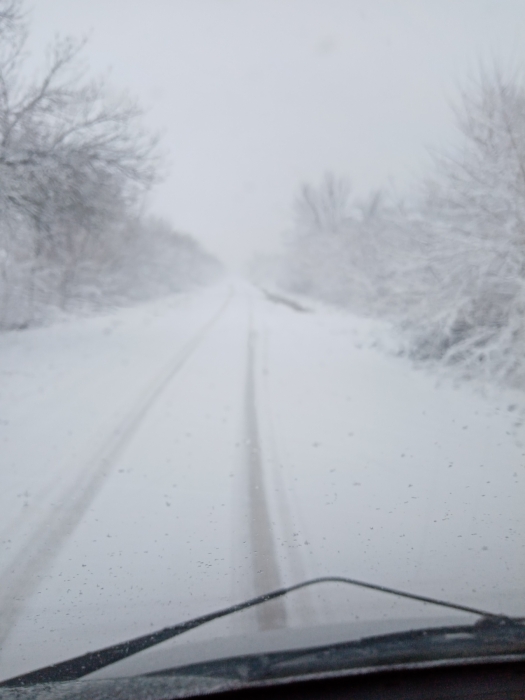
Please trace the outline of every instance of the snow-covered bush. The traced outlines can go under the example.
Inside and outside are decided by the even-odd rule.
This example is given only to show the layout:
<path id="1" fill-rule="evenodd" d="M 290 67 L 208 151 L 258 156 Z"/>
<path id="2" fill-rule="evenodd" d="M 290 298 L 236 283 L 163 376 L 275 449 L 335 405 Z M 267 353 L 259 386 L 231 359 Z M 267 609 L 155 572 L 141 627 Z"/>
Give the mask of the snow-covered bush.
<path id="1" fill-rule="evenodd" d="M 525 386 L 525 89 L 517 78 L 506 78 L 496 71 L 486 74 L 464 94 L 457 115 L 461 138 L 455 150 L 437 156 L 434 172 L 413 200 L 416 204 L 406 208 L 376 194 L 365 206 L 350 198 L 348 188 L 331 176 L 317 189 L 304 187 L 297 202 L 295 219 L 282 269 L 281 284 L 292 290 L 344 306 L 357 312 L 391 318 L 406 331 L 412 357 L 457 366 L 463 374 L 494 379 L 509 384 Z"/>
<path id="2" fill-rule="evenodd" d="M 418 356 L 436 357 L 448 364 L 457 364 L 472 374 L 484 374 L 507 382 L 524 384 L 525 375 L 524 349 L 525 345 L 525 90 L 517 78 L 506 78 L 496 70 L 490 74 L 482 74 L 479 82 L 464 94 L 458 118 L 462 139 L 458 148 L 440 157 L 432 181 L 426 184 L 424 201 L 421 206 L 424 223 L 432 235 L 433 272 L 439 284 L 434 284 L 427 309 L 417 319 L 417 327 L 413 327 L 414 353 Z"/>
<path id="3" fill-rule="evenodd" d="M 91 311 L 118 305 L 124 305 L 188 289 L 214 281 L 222 272 L 218 261 L 206 252 L 189 236 L 176 232 L 167 222 L 153 218 L 127 217 L 123 215 L 96 235 L 90 236 L 73 266 L 67 257 L 66 264 L 58 254 L 53 259 L 39 260 L 37 264 L 24 240 L 31 239 L 32 232 L 20 221 L 16 227 L 16 236 L 9 236 L 0 228 L 0 329 L 22 328 L 47 321 L 59 312 Z"/>

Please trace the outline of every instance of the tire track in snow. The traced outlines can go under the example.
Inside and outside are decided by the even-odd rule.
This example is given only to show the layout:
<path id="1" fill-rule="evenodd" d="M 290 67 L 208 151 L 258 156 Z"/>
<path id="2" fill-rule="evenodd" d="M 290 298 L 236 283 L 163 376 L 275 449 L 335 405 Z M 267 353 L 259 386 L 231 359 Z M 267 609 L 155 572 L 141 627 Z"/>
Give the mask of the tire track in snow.
<path id="1" fill-rule="evenodd" d="M 248 338 L 248 349 L 245 406 L 248 481 L 250 517 L 250 536 L 252 556 L 253 578 L 255 594 L 260 595 L 282 586 L 267 500 L 257 414 L 257 399 L 255 371 L 255 351 L 257 339 L 251 323 Z M 257 622 L 260 629 L 273 629 L 286 626 L 286 609 L 284 601 L 278 600 L 256 607 Z"/>
<path id="2" fill-rule="evenodd" d="M 170 381 L 185 364 L 226 309 L 232 298 L 231 292 L 219 309 L 181 349 L 144 392 L 131 411 L 86 465 L 80 476 L 62 495 L 59 502 L 55 504 L 51 515 L 41 519 L 33 536 L 16 555 L 0 578 L 0 646 L 19 616 L 26 600 L 41 578 L 44 570 L 74 530 L 100 489 L 118 457 L 131 441 L 147 413 L 166 388 Z"/>
<path id="3" fill-rule="evenodd" d="M 42 522 L 43 515 L 42 511 L 46 511 L 45 504 L 51 503 L 53 498 L 59 497 L 63 487 L 63 476 L 59 473 L 31 494 L 31 503 L 27 513 L 24 508 L 16 515 L 12 519 L 7 525 L 3 525 L 0 535 L 1 542 L 6 543 L 10 541 L 20 529 L 27 525 L 28 519 L 32 522 Z M 83 383 L 91 381 L 92 369 L 86 369 L 75 381 L 73 385 L 69 385 L 71 391 Z M 171 309 L 180 307 L 187 299 L 179 298 L 170 303 Z M 63 375 L 55 385 L 62 386 L 69 384 Z M 107 434 L 106 430 L 103 434 Z"/>
<path id="4" fill-rule="evenodd" d="M 293 520 L 289 499 L 293 497 L 293 493 L 287 493 L 284 482 L 284 472 L 286 465 L 290 466 L 290 458 L 277 430 L 278 418 L 275 414 L 271 385 L 269 339 L 270 333 L 266 322 L 261 333 L 262 376 L 259 403 L 260 411 L 264 409 L 266 429 L 264 433 L 264 443 L 270 456 L 270 460 L 273 465 L 273 499 L 275 506 L 275 513 L 279 526 L 276 542 L 279 546 L 282 573 L 285 585 L 292 585 L 308 578 L 301 551 L 303 544 L 297 541 L 298 534 L 303 528 Z M 299 618 L 302 624 L 313 625 L 317 622 L 310 589 L 304 589 L 286 600 L 288 618 L 294 620 Z M 269 311 L 273 311 L 272 304 Z"/>

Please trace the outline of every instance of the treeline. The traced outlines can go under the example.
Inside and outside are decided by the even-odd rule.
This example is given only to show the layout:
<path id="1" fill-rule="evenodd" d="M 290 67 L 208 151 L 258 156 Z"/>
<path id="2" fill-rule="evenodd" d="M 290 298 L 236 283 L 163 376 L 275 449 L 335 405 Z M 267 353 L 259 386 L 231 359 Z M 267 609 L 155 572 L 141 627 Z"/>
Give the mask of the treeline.
<path id="1" fill-rule="evenodd" d="M 21 0 L 0 0 L 0 328 L 24 327 L 44 319 L 56 306 L 65 309 L 121 303 L 175 290 L 202 281 L 218 271 L 218 263 L 202 251 L 194 241 L 171 230 L 168 224 L 143 216 L 144 198 L 150 187 L 158 180 L 159 162 L 156 140 L 140 129 L 141 110 L 128 97 L 115 97 L 101 80 L 90 80 L 81 68 L 79 55 L 83 46 L 69 39 L 54 41 L 38 76 L 31 78 L 27 53 L 28 27 Z"/>
<path id="2" fill-rule="evenodd" d="M 343 306 L 356 312 L 391 319 L 406 332 L 408 351 L 414 358 L 457 366 L 464 375 L 490 378 L 508 385 L 525 387 L 525 89 L 517 77 L 507 77 L 496 70 L 485 74 L 463 94 L 456 118 L 460 134 L 457 147 L 437 156 L 431 176 L 414 195 L 410 205 L 394 201 L 392 197 L 378 192 L 365 203 L 357 202 L 344 182 L 328 175 L 320 187 L 304 186 L 296 202 L 294 226 L 288 240 L 287 253 L 280 266 L 280 284 L 291 290 Z"/>

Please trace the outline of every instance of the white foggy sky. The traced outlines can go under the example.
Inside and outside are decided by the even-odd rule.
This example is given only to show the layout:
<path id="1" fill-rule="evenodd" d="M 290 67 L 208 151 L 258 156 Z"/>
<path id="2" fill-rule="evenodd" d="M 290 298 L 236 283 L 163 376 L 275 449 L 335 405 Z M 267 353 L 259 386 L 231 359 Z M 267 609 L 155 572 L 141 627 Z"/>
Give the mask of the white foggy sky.
<path id="1" fill-rule="evenodd" d="M 170 220 L 176 228 L 192 234 L 234 268 L 243 265 L 253 252 L 275 250 L 290 221 L 293 198 L 302 181 L 319 181 L 327 170 L 347 177 L 359 194 L 392 183 L 402 192 L 424 167 L 427 148 L 452 139 L 452 116 L 449 104 L 461 82 L 474 73 L 480 59 L 519 67 L 525 64 L 525 1 L 514 0 L 32 0 L 32 47 L 39 51 L 58 33 L 91 37 L 83 55 L 95 75 L 110 71 L 110 81 L 117 89 L 126 88 L 148 109 L 147 125 L 163 131 L 163 146 L 169 153 L 170 173 L 151 198 L 152 210 Z"/>

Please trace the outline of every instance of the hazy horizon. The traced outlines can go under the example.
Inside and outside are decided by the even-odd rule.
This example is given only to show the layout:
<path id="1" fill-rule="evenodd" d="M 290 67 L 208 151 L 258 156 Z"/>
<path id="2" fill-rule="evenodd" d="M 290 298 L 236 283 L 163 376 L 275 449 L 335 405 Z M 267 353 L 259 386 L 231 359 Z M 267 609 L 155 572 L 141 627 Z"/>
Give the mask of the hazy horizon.
<path id="1" fill-rule="evenodd" d="M 460 4 L 443 0 L 421 3 L 410 0 L 365 2 L 361 0 L 266 0 L 257 3 L 238 0 L 155 0 L 151 2 L 87 0 L 49 0 L 32 4 L 30 44 L 37 58 L 56 34 L 90 38 L 82 55 L 91 74 L 109 74 L 110 84 L 135 96 L 147 111 L 146 125 L 163 133 L 162 143 L 170 165 L 168 177 L 151 196 L 151 211 L 170 220 L 177 229 L 191 234 L 236 271 L 255 253 L 276 250 L 290 220 L 294 195 L 303 181 L 319 182 L 327 170 L 347 178 L 358 195 L 387 185 L 403 193 L 426 167 L 428 147 L 439 146 L 454 137 L 451 105 L 461 84 L 474 74 L 480 62 L 520 66 L 524 57 L 525 5 L 515 0 L 466 0 Z"/>

